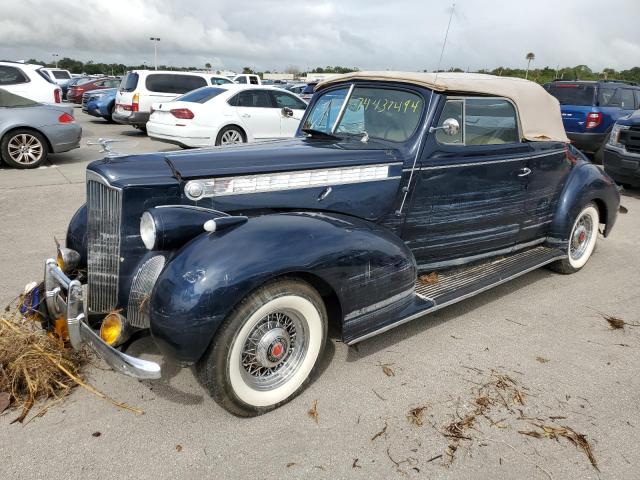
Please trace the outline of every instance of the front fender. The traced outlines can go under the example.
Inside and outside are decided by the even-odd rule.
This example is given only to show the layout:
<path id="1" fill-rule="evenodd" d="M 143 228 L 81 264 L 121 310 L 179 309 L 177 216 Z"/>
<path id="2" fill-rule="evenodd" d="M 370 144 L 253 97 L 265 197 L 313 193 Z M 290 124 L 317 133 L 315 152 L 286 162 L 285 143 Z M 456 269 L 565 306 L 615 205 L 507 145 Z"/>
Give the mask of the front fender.
<path id="1" fill-rule="evenodd" d="M 88 220 L 87 213 L 87 205 L 85 203 L 76 211 L 68 225 L 66 237 L 66 247 L 77 251 L 80 255 L 80 260 L 79 267 L 82 268 L 86 267 L 87 263 L 87 224 Z"/>
<path id="2" fill-rule="evenodd" d="M 568 239 L 573 225 L 573 221 L 585 204 L 589 202 L 594 202 L 598 205 L 601 215 L 601 223 L 605 223 L 605 237 L 609 234 L 616 220 L 620 201 L 620 196 L 614 181 L 604 172 L 592 163 L 583 163 L 572 170 L 563 190 L 552 223 L 550 231 L 550 238 L 564 242 Z"/>
<path id="3" fill-rule="evenodd" d="M 177 252 L 158 278 L 151 299 L 151 333 L 164 354 L 184 364 L 193 363 L 200 358 L 210 343 L 217 329 L 237 303 L 249 293 L 274 278 L 289 274 L 309 274 L 321 280 L 337 295 L 343 315 L 356 314 L 370 306 L 413 288 L 416 272 L 414 256 L 400 239 L 384 228 L 363 220 L 339 214 L 297 213 L 282 213 L 251 218 L 245 224 L 210 234 L 206 233 L 194 239 Z"/>

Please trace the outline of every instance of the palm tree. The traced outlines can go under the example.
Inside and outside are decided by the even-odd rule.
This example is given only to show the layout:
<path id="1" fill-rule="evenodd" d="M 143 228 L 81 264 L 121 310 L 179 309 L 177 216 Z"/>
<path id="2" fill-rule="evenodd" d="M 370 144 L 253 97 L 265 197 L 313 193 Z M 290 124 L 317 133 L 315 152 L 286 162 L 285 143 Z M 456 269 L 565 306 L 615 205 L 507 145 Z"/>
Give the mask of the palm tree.
<path id="1" fill-rule="evenodd" d="M 526 73 L 525 78 L 526 79 L 528 78 L 528 74 L 531 61 L 535 60 L 535 54 L 532 52 L 530 52 L 526 54 L 526 60 L 528 61 Z"/>

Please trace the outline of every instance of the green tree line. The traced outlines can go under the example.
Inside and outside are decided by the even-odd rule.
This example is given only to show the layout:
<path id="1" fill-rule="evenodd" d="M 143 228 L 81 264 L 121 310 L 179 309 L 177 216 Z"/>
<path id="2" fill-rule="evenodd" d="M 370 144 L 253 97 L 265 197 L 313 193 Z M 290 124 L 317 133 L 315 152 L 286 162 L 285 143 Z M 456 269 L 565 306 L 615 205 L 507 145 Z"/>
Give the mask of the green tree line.
<path id="1" fill-rule="evenodd" d="M 618 71 L 612 68 L 606 68 L 599 72 L 593 70 L 586 65 L 578 65 L 573 67 L 553 68 L 547 67 L 527 70 L 518 68 L 500 67 L 491 70 L 485 69 L 477 70 L 477 73 L 486 73 L 501 76 L 528 78 L 539 83 L 545 83 L 555 79 L 572 80 L 585 80 L 614 79 L 640 83 L 640 67 L 634 67 L 629 69 Z M 139 69 L 150 69 L 154 67 L 146 64 L 134 65 L 127 65 L 115 63 L 103 63 L 90 61 L 85 62 L 65 57 L 57 62 L 58 68 L 66 69 L 73 73 L 121 75 L 130 70 Z M 360 70 L 356 67 L 327 66 L 313 68 L 307 73 L 346 73 Z M 167 70 L 187 71 L 203 69 L 202 66 L 177 67 L 165 65 L 159 65 L 158 69 Z M 53 67 L 54 63 L 31 59 L 27 62 Z M 261 75 L 265 72 L 255 72 L 249 67 L 243 67 L 243 73 L 256 73 Z M 446 71 L 455 72 L 466 71 L 460 68 L 452 68 Z M 207 63 L 203 68 L 211 69 L 211 64 Z"/>

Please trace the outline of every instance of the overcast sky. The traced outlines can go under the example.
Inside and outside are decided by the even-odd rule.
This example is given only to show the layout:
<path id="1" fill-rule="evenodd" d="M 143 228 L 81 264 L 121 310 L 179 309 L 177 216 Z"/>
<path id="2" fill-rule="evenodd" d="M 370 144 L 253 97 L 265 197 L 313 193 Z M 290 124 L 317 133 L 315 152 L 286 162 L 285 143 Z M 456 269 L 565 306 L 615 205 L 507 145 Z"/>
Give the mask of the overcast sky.
<path id="1" fill-rule="evenodd" d="M 78 59 L 132 64 L 153 63 L 153 46 L 149 36 L 159 36 L 158 62 L 165 64 L 202 67 L 208 61 L 217 69 L 238 69 L 246 65 L 259 70 L 281 70 L 291 65 L 303 69 L 329 65 L 357 66 L 361 69 L 431 70 L 436 68 L 452 2 L 427 0 L 344 0 L 338 1 L 226 0 L 0 0 L 0 59 L 52 59 L 52 52 Z M 458 0 L 442 67 L 493 68 L 500 66 L 525 67 L 525 54 L 531 50 L 537 55 L 533 67 L 586 64 L 596 70 L 608 67 L 623 69 L 640 65 L 640 0 L 617 0 L 613 3 L 602 0 Z"/>

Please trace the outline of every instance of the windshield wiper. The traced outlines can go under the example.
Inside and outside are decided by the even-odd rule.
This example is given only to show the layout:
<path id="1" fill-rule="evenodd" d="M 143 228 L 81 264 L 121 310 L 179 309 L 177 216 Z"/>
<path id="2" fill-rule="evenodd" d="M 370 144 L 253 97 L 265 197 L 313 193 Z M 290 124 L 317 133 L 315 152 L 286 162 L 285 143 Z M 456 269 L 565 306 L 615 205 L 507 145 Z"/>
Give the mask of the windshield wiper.
<path id="1" fill-rule="evenodd" d="M 319 130 L 311 128 L 302 128 L 301 131 L 313 137 L 314 136 L 318 136 L 328 138 L 336 139 L 340 139 L 340 137 L 336 135 L 332 134 Z"/>

